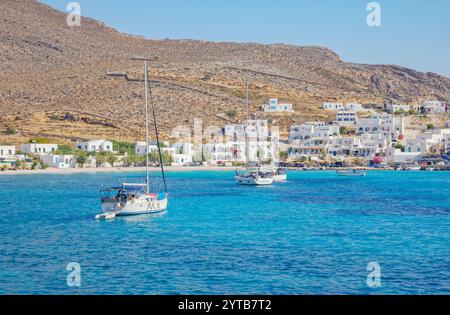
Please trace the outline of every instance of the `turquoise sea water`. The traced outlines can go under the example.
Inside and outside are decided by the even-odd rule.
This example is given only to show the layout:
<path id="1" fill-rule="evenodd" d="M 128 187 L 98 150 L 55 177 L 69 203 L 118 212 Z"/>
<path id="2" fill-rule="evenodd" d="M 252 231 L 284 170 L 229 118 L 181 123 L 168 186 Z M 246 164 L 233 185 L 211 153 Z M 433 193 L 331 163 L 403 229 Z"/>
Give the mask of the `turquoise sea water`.
<path id="1" fill-rule="evenodd" d="M 291 172 L 289 182 L 270 187 L 245 187 L 234 184 L 231 172 L 168 173 L 168 182 L 171 195 L 169 211 L 161 215 L 121 218 L 108 222 L 98 222 L 93 219 L 100 211 L 98 191 L 106 186 L 116 185 L 123 174 L 97 174 L 0 176 L 0 293 L 7 294 L 324 294 L 450 294 L 450 172 L 371 172 L 368 177 L 339 177 L 333 172 Z M 81 267 L 81 288 L 68 287 L 66 265 L 70 262 L 78 262 Z M 381 265 L 381 288 L 367 287 L 367 266 L 372 261 Z"/>

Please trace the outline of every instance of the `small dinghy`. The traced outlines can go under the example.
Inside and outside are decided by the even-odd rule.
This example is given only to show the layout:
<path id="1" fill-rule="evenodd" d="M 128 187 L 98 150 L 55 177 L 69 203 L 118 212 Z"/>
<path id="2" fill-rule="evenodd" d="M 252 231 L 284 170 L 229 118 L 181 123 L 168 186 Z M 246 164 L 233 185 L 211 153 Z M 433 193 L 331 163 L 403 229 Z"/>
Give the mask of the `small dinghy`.
<path id="1" fill-rule="evenodd" d="M 368 174 L 363 170 L 343 170 L 341 171 L 337 171 L 337 174 L 340 176 L 365 176 Z"/>

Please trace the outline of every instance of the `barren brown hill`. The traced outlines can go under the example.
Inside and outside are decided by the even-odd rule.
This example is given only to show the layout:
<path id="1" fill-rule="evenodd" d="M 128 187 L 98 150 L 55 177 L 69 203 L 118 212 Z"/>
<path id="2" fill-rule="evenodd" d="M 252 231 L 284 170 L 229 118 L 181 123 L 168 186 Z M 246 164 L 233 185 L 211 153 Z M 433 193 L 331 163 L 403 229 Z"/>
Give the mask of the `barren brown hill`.
<path id="1" fill-rule="evenodd" d="M 95 20 L 82 18 L 81 27 L 68 27 L 65 14 L 33 0 L 1 0 L 0 5 L 0 127 L 2 131 L 8 126 L 15 126 L 19 133 L 14 136 L 0 135 L 0 142 L 16 142 L 39 136 L 65 141 L 102 137 L 123 140 L 142 138 L 142 72 L 140 64 L 129 59 L 134 56 L 146 56 L 154 59 L 150 71 L 156 107 L 164 136 L 168 138 L 173 127 L 180 125 L 192 126 L 193 118 L 202 118 L 206 124 L 223 125 L 225 114 L 236 110 L 237 116 L 232 118 L 239 121 L 243 116 L 243 83 L 246 78 L 250 80 L 252 109 L 255 114 L 261 103 L 274 96 L 295 104 L 296 114 L 269 117 L 284 128 L 294 122 L 315 119 L 330 120 L 330 114 L 318 109 L 320 103 L 326 100 L 355 101 L 366 103 L 381 103 L 387 100 L 410 102 L 431 97 L 449 101 L 450 97 L 450 80 L 442 76 L 389 65 L 363 65 L 343 62 L 334 52 L 322 47 L 299 47 L 279 44 L 275 45 L 220 43 L 189 40 L 151 40 L 120 33 Z"/>

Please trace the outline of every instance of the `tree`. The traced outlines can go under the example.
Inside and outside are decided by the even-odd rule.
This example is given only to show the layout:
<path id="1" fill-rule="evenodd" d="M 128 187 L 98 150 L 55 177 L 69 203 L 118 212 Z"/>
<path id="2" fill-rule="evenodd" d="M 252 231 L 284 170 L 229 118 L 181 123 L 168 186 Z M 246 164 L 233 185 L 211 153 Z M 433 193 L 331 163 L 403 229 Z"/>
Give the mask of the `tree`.
<path id="1" fill-rule="evenodd" d="M 279 153 L 279 157 L 281 161 L 285 162 L 288 158 L 289 154 L 288 156 L 288 152 L 284 151 L 280 151 Z"/>
<path id="2" fill-rule="evenodd" d="M 34 159 L 33 157 L 31 169 L 33 170 L 37 168 L 39 166 L 40 169 L 44 169 L 48 168 L 48 165 L 43 162 L 40 158 L 36 157 Z"/>
<path id="3" fill-rule="evenodd" d="M 113 143 L 114 150 L 118 152 L 123 155 L 126 154 L 130 155 L 134 155 L 135 153 L 136 146 L 134 143 L 124 142 L 114 141 L 113 139 L 112 143 Z"/>
<path id="4" fill-rule="evenodd" d="M 19 159 L 18 158 L 15 162 L 15 169 L 17 170 L 22 168 L 22 161 Z"/>
<path id="5" fill-rule="evenodd" d="M 78 164 L 83 168 L 84 164 L 86 164 L 88 156 L 87 156 L 86 152 L 79 150 L 80 151 L 76 151 L 74 155 L 77 163 Z"/>
<path id="6" fill-rule="evenodd" d="M 430 130 L 434 129 L 435 128 L 434 124 L 431 123 L 427 125 L 427 129 Z"/>
<path id="7" fill-rule="evenodd" d="M 105 154 L 101 153 L 97 153 L 95 156 L 96 163 L 96 167 L 98 168 L 103 166 L 106 162 L 107 161 L 106 158 Z"/>
<path id="8" fill-rule="evenodd" d="M 73 154 L 73 149 L 70 145 L 64 144 L 62 145 L 58 145 L 58 148 L 55 153 L 57 155 L 69 155 Z"/>
<path id="9" fill-rule="evenodd" d="M 6 134 L 9 135 L 16 135 L 17 132 L 15 127 L 12 126 L 8 126 L 5 131 Z"/>
<path id="10" fill-rule="evenodd" d="M 347 127 L 343 126 L 341 127 L 340 128 L 340 134 L 344 135 L 349 133 L 347 132 L 349 132 Z"/>
<path id="11" fill-rule="evenodd" d="M 106 157 L 106 161 L 112 166 L 110 167 L 114 167 L 114 165 L 117 161 L 118 160 L 117 156 L 113 153 L 108 153 Z"/>
<path id="12" fill-rule="evenodd" d="M 396 144 L 395 147 L 395 149 L 398 149 L 402 151 L 403 153 L 405 150 L 405 146 L 401 144 Z"/>
<path id="13" fill-rule="evenodd" d="M 237 113 L 235 109 L 230 109 L 232 110 L 228 110 L 226 113 L 226 114 L 229 118 L 233 118 L 236 117 Z"/>

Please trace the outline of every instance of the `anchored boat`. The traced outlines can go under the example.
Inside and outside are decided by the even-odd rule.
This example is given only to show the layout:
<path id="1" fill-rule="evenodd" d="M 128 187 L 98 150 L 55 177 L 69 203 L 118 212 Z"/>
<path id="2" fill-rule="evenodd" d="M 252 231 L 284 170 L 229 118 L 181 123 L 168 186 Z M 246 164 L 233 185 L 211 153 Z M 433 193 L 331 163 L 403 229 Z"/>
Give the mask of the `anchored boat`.
<path id="1" fill-rule="evenodd" d="M 161 150 L 160 145 L 156 116 L 152 99 L 150 96 L 151 107 L 156 139 L 163 182 L 163 190 L 159 191 L 154 184 L 154 191 L 150 190 L 149 169 L 149 158 L 148 154 L 149 140 L 148 113 L 148 101 L 149 95 L 148 78 L 147 63 L 148 59 L 142 58 L 133 58 L 133 60 L 140 60 L 144 61 L 144 78 L 145 100 L 145 114 L 146 144 L 147 148 L 146 153 L 146 177 L 144 183 L 122 183 L 119 187 L 115 187 L 108 189 L 102 191 L 104 195 L 101 199 L 103 214 L 97 215 L 95 219 L 111 219 L 117 216 L 124 216 L 157 213 L 167 210 L 168 204 L 168 196 Z"/>
<path id="2" fill-rule="evenodd" d="M 247 168 L 241 171 L 236 170 L 235 180 L 238 184 L 245 185 L 272 185 L 274 181 L 273 174 L 270 172 L 263 172 L 260 168 L 256 167 L 254 168 Z"/>
<path id="3" fill-rule="evenodd" d="M 261 166 L 261 161 L 259 162 L 259 166 L 251 166 L 248 162 L 250 154 L 249 153 L 248 127 L 249 113 L 249 96 L 248 81 L 246 81 L 246 124 L 244 132 L 245 132 L 245 146 L 246 150 L 247 166 L 240 170 L 236 169 L 234 180 L 241 185 L 271 185 L 274 183 L 274 179 L 272 170 L 264 170 Z M 258 132 L 257 135 L 258 138 Z"/>

